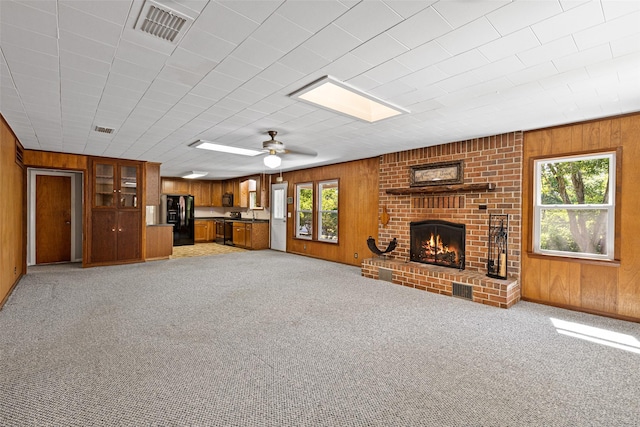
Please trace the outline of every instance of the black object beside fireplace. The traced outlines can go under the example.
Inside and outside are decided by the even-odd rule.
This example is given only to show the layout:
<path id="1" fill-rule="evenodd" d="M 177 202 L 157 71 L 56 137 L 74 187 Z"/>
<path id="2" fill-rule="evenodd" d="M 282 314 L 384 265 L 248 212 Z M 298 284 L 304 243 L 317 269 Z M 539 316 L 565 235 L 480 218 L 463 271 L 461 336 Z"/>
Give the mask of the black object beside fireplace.
<path id="1" fill-rule="evenodd" d="M 412 261 L 454 268 L 462 270 L 465 268 L 465 238 L 466 232 L 465 225 L 439 220 L 424 220 L 426 221 L 410 222 L 410 260 Z"/>

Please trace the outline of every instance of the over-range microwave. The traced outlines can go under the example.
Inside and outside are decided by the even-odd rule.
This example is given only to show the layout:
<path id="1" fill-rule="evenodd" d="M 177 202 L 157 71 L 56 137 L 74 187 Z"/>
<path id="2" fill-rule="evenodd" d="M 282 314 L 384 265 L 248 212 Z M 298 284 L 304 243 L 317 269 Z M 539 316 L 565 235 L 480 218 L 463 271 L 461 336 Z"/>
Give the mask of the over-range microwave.
<path id="1" fill-rule="evenodd" d="M 222 206 L 225 207 L 233 207 L 233 194 L 231 193 L 224 193 L 222 197 Z"/>

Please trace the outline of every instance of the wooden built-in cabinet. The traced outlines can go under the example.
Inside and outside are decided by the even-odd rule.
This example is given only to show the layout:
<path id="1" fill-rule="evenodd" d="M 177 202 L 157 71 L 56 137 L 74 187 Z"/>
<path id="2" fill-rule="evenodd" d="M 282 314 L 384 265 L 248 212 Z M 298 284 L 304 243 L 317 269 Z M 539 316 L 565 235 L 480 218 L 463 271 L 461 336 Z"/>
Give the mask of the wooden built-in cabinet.
<path id="1" fill-rule="evenodd" d="M 269 246 L 269 226 L 268 222 L 233 222 L 233 241 L 234 245 L 240 247 L 248 249 L 267 249 Z"/>
<path id="2" fill-rule="evenodd" d="M 190 194 L 194 196 L 194 207 L 207 207 L 212 206 L 211 187 L 211 181 L 191 181 L 190 184 Z"/>
<path id="3" fill-rule="evenodd" d="M 190 194 L 189 181 L 184 179 L 174 178 L 169 179 L 167 178 L 162 178 L 161 180 L 162 194 L 181 195 L 185 195 Z"/>
<path id="4" fill-rule="evenodd" d="M 203 220 L 196 219 L 194 222 L 194 238 L 195 242 L 209 242 L 215 240 L 216 229 L 216 225 L 214 220 Z"/>
<path id="5" fill-rule="evenodd" d="M 234 207 L 243 208 L 259 208 L 268 207 L 268 177 L 264 175 L 258 175 L 245 178 L 224 180 L 225 181 L 197 180 L 190 180 L 178 178 L 161 178 L 161 190 L 162 194 L 174 194 L 179 195 L 186 194 L 190 194 L 194 196 L 194 202 L 196 207 L 222 207 L 222 196 L 226 193 L 230 193 L 234 195 Z M 254 204 L 250 204 L 253 198 Z"/>
<path id="6" fill-rule="evenodd" d="M 94 158 L 91 162 L 91 194 L 90 227 L 89 264 L 106 264 L 141 261 L 142 257 L 141 249 L 142 243 L 142 231 L 141 226 L 143 219 L 140 205 L 141 187 L 141 162 L 118 161 Z"/>

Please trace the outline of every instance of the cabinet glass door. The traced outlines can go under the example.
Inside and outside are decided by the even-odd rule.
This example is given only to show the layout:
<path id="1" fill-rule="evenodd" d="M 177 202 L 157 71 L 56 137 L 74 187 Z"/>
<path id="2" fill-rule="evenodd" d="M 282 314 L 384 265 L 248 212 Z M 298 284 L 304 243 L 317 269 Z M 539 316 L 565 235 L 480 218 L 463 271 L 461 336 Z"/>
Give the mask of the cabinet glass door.
<path id="1" fill-rule="evenodd" d="M 138 176 L 138 168 L 135 166 L 120 166 L 120 191 L 119 195 L 120 207 L 127 207 L 136 208 L 138 203 L 138 194 L 137 190 Z"/>
<path id="2" fill-rule="evenodd" d="M 96 163 L 95 166 L 95 207 L 111 207 L 115 206 L 114 166 L 112 164 Z"/>

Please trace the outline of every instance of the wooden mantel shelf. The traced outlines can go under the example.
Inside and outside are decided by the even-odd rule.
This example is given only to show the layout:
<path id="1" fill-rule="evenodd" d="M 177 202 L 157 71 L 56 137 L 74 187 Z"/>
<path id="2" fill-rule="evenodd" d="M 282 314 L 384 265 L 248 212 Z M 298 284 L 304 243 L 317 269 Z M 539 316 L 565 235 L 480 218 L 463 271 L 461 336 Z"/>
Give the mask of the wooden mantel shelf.
<path id="1" fill-rule="evenodd" d="M 497 186 L 493 183 L 480 183 L 476 184 L 466 184 L 444 185 L 403 188 L 397 188 L 387 189 L 385 193 L 389 194 L 400 195 L 421 194 L 452 192 L 493 191 Z"/>

